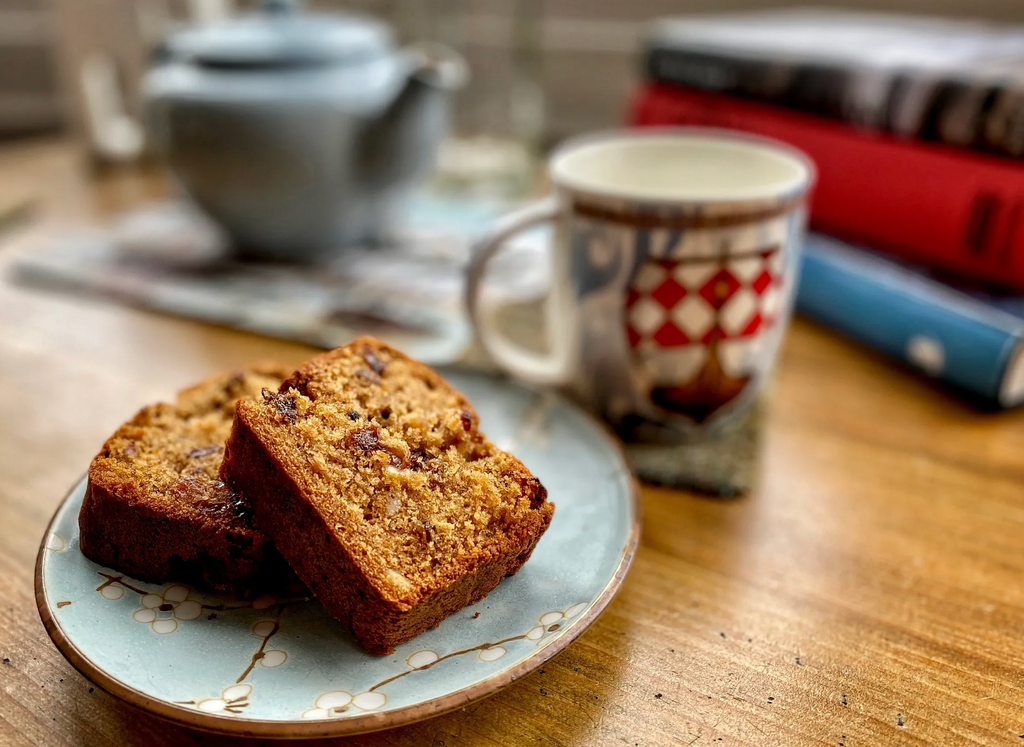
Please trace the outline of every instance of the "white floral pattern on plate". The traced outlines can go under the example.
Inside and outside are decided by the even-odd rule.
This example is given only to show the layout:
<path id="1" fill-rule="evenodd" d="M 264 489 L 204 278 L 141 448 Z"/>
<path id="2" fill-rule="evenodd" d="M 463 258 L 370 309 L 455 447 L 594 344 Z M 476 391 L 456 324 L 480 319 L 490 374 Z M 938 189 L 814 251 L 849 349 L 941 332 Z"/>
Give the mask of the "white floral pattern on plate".
<path id="1" fill-rule="evenodd" d="M 248 603 L 228 604 L 207 604 L 191 598 L 191 589 L 183 584 L 172 584 L 160 591 L 149 591 L 139 586 L 139 582 L 126 580 L 124 576 L 99 572 L 106 580 L 95 590 L 106 599 L 114 601 L 123 597 L 126 589 L 140 595 L 140 606 L 131 613 L 133 621 L 150 625 L 153 632 L 166 635 L 178 631 L 179 621 L 190 621 L 199 619 L 207 611 L 225 611 L 245 609 L 262 610 L 277 606 L 279 614 L 287 606 L 308 602 L 308 597 L 281 600 L 271 595 L 263 595 Z M 274 658 L 277 664 L 264 663 L 264 666 L 276 666 L 285 660 Z"/>
<path id="2" fill-rule="evenodd" d="M 300 715 L 304 719 L 314 719 L 335 718 L 341 716 L 354 707 L 360 711 L 367 711 L 378 710 L 386 704 L 387 698 L 383 693 L 368 691 L 353 695 L 343 690 L 333 690 L 321 694 L 314 703 L 314 707 L 306 710 Z"/>
<path id="3" fill-rule="evenodd" d="M 204 609 L 198 601 L 188 599 L 190 591 L 187 587 L 177 584 L 166 588 L 162 594 L 148 593 L 141 596 L 140 607 L 132 613 L 132 617 L 136 622 L 149 624 L 154 632 L 160 634 L 174 633 L 178 627 L 178 620 L 186 621 L 198 619 Z"/>
<path id="4" fill-rule="evenodd" d="M 262 619 L 253 624 L 250 632 L 260 640 L 259 647 L 234 685 L 226 687 L 219 698 L 196 699 L 176 702 L 183 705 L 191 705 L 206 712 L 240 713 L 230 708 L 244 708 L 251 691 L 249 684 L 242 699 L 239 688 L 257 665 L 270 669 L 278 667 L 287 662 L 288 654 L 284 649 L 267 648 L 270 639 L 280 631 L 280 617 L 286 606 L 311 601 L 307 598 L 280 600 L 271 595 L 263 595 L 247 603 L 210 605 L 191 598 L 191 589 L 183 584 L 171 584 L 159 591 L 149 591 L 123 577 L 100 572 L 105 581 L 95 589 L 107 600 L 119 600 L 127 589 L 139 595 L 141 605 L 130 614 L 136 622 L 149 624 L 155 633 L 167 635 L 178 630 L 178 621 L 189 621 L 201 619 L 205 610 L 227 611 L 249 609 L 262 611 L 276 606 L 276 618 Z M 350 711 L 350 705 L 361 712 L 377 710 L 387 704 L 387 696 L 378 689 L 411 673 L 428 669 L 446 660 L 475 652 L 479 661 L 489 663 L 499 660 L 508 653 L 507 644 L 522 640 L 532 641 L 539 645 L 562 626 L 563 622 L 577 616 L 589 605 L 581 601 L 563 610 L 548 611 L 538 617 L 539 624 L 522 634 L 441 655 L 430 649 L 418 650 L 406 658 L 407 669 L 384 679 L 366 690 L 353 695 L 346 690 L 331 690 L 320 694 L 314 702 L 314 706 L 302 712 L 302 719 L 336 718 Z"/>
<path id="5" fill-rule="evenodd" d="M 213 713 L 233 715 L 238 715 L 242 713 L 242 709 L 247 708 L 250 704 L 248 699 L 254 688 L 249 684 L 235 684 L 226 687 L 222 690 L 219 697 L 208 698 L 190 701 L 178 701 L 183 705 L 194 705 L 198 710 L 208 713 Z"/>
<path id="6" fill-rule="evenodd" d="M 267 668 L 275 668 L 285 663 L 288 657 L 287 653 L 281 649 L 266 649 L 269 639 L 280 631 L 280 612 L 277 619 L 263 619 L 253 625 L 251 631 L 253 635 L 261 639 L 260 647 L 253 656 L 248 667 L 239 678 L 238 683 L 245 679 L 257 664 Z"/>
<path id="7" fill-rule="evenodd" d="M 564 621 L 577 616 L 589 606 L 585 601 L 569 606 L 565 611 L 556 610 L 543 613 L 538 617 L 541 624 L 522 634 L 452 652 L 443 656 L 430 649 L 419 650 L 408 656 L 406 662 L 408 669 L 387 678 L 354 696 L 345 690 L 333 690 L 322 693 L 317 698 L 313 707 L 301 713 L 303 719 L 336 718 L 348 712 L 350 704 L 363 711 L 380 709 L 387 701 L 386 694 L 377 691 L 386 685 L 410 674 L 428 669 L 446 660 L 476 652 L 478 661 L 489 663 L 496 661 L 508 653 L 507 644 L 523 640 L 540 642 L 545 636 L 558 630 Z"/>
<path id="8" fill-rule="evenodd" d="M 539 646 L 548 636 L 561 628 L 564 620 L 568 620 L 577 616 L 587 607 L 587 603 L 581 602 L 570 607 L 563 611 L 552 611 L 545 613 L 539 617 L 539 625 L 530 629 L 525 636 L 528 640 L 536 641 Z"/>

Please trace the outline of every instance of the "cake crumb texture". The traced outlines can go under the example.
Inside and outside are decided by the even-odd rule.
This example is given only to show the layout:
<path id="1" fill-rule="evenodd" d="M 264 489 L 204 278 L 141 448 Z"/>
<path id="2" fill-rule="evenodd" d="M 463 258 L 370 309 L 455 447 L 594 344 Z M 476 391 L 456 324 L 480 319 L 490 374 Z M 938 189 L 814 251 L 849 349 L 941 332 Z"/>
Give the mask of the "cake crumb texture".
<path id="1" fill-rule="evenodd" d="M 261 397 L 240 404 L 222 468 L 222 479 L 240 491 L 285 557 L 331 613 L 348 625 L 368 650 L 385 653 L 487 593 L 523 565 L 550 521 L 554 510 L 542 485 L 517 458 L 498 449 L 480 432 L 478 415 L 469 402 L 430 368 L 368 336 L 311 360 L 276 389 L 266 388 Z"/>

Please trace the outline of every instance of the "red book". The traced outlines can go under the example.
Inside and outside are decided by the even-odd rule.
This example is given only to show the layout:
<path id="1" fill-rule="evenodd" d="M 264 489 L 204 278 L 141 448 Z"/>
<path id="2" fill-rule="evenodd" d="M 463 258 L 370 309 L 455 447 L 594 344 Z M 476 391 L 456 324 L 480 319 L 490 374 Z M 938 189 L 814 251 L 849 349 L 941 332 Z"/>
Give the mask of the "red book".
<path id="1" fill-rule="evenodd" d="M 812 197 L 811 225 L 818 230 L 969 278 L 1024 290 L 1024 163 L 939 145 L 895 138 L 891 135 L 863 131 L 841 123 L 740 98 L 671 85 L 651 83 L 642 89 L 631 111 L 632 124 L 643 126 L 686 125 L 731 128 L 777 139 L 799 147 L 815 161 L 820 174 Z"/>

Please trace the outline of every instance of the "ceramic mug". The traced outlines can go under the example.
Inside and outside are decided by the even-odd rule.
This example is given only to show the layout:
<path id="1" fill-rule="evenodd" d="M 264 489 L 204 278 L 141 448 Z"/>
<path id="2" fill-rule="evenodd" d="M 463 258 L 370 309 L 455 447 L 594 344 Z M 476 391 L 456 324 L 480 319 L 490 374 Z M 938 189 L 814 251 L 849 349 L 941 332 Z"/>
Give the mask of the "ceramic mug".
<path id="1" fill-rule="evenodd" d="M 805 228 L 805 204 L 815 173 L 809 158 L 781 143 L 722 131 L 684 128 L 606 132 L 574 139 L 559 147 L 549 161 L 553 193 L 544 200 L 506 217 L 476 244 L 468 272 L 467 305 L 481 344 L 498 365 L 513 375 L 538 384 L 561 385 L 610 422 L 627 438 L 650 441 L 692 435 L 717 428 L 744 414 L 771 373 L 792 308 L 799 246 Z M 548 352 L 536 353 L 507 339 L 479 300 L 486 264 L 512 235 L 542 223 L 554 223 L 552 288 L 546 303 Z"/>

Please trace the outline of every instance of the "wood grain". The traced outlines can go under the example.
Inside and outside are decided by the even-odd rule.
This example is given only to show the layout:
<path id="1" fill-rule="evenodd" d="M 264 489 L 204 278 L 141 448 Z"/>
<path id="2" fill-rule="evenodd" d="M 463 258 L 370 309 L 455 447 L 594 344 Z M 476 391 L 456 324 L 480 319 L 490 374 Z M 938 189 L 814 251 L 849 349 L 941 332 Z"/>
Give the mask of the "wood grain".
<path id="1" fill-rule="evenodd" d="M 898 367 L 799 320 L 788 338 L 767 422 L 757 491 L 742 500 L 718 501 L 660 489 L 645 489 L 645 522 L 640 551 L 622 591 L 590 631 L 537 672 L 490 699 L 427 722 L 344 741 L 358 746 L 485 745 L 826 745 L 1023 744 L 1024 598 L 1024 415 L 981 413 Z M 302 347 L 111 305 L 21 289 L 3 281 L 0 290 L 0 568 L 0 745 L 110 745 L 253 744 L 173 728 L 122 705 L 77 674 L 48 641 L 33 604 L 32 572 L 36 546 L 52 511 L 109 432 L 140 405 L 215 371 L 267 356 L 298 362 L 311 352 Z M 33 198 L 44 228 L 97 217 L 162 192 L 160 179 L 120 173 L 90 183 L 66 143 L 0 149 L 0 206 Z M 30 245 L 29 238 L 14 236 L 0 245 L 0 272 L 6 273 L 12 254 Z"/>

